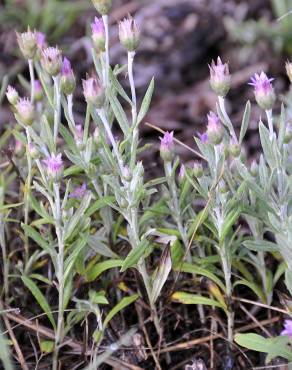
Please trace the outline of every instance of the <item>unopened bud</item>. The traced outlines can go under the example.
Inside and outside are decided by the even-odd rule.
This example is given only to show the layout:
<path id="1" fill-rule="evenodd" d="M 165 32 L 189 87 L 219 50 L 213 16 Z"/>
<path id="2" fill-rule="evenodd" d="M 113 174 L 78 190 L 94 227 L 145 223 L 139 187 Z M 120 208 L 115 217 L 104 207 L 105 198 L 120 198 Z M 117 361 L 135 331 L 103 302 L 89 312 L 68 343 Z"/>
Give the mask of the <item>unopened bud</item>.
<path id="1" fill-rule="evenodd" d="M 251 78 L 251 82 L 248 84 L 253 86 L 254 88 L 254 92 L 257 103 L 263 110 L 269 110 L 273 108 L 276 98 L 273 87 L 271 83 L 273 80 L 273 78 L 268 78 L 266 74 L 262 71 L 261 74 L 256 74 Z"/>
<path id="2" fill-rule="evenodd" d="M 231 138 L 230 141 L 228 149 L 228 153 L 229 152 L 231 156 L 236 157 L 238 157 L 240 154 L 241 149 L 239 144 L 238 141 L 233 138 Z"/>
<path id="3" fill-rule="evenodd" d="M 100 108 L 104 105 L 104 101 L 105 97 L 104 90 L 100 82 L 97 77 L 92 77 L 82 81 L 83 87 L 83 91 L 85 99 L 88 104 L 92 104 L 94 106 L 99 109 Z"/>
<path id="4" fill-rule="evenodd" d="M 253 177 L 257 177 L 258 173 L 258 165 L 256 161 L 254 160 L 253 160 L 250 168 L 250 172 Z"/>
<path id="5" fill-rule="evenodd" d="M 60 72 L 62 64 L 62 54 L 60 50 L 56 47 L 48 47 L 42 51 L 41 60 L 42 65 L 44 69 L 49 75 L 54 76 L 58 75 Z"/>
<path id="6" fill-rule="evenodd" d="M 186 169 L 185 170 L 185 165 L 183 164 L 181 164 L 178 176 L 178 180 L 181 185 L 184 182 Z"/>
<path id="7" fill-rule="evenodd" d="M 83 137 L 84 133 L 83 128 L 81 124 L 77 125 L 76 125 L 75 129 L 76 129 L 74 136 L 77 147 L 81 150 L 85 149 L 84 148 Z"/>
<path id="8" fill-rule="evenodd" d="M 199 178 L 203 176 L 203 168 L 202 164 L 198 161 L 195 161 L 193 165 L 193 174 L 195 178 Z"/>
<path id="9" fill-rule="evenodd" d="M 122 170 L 122 174 L 124 179 L 128 182 L 130 182 L 132 179 L 132 174 L 129 167 L 128 166 L 124 166 Z"/>
<path id="10" fill-rule="evenodd" d="M 207 134 L 208 138 L 212 144 L 217 145 L 221 143 L 223 137 L 224 129 L 218 117 L 215 113 L 211 112 L 210 112 L 207 117 L 208 121 L 207 128 Z"/>
<path id="11" fill-rule="evenodd" d="M 14 153 L 16 157 L 20 158 L 24 155 L 25 151 L 25 148 L 23 144 L 20 140 L 16 139 L 15 142 Z"/>
<path id="12" fill-rule="evenodd" d="M 128 52 L 134 51 L 136 50 L 139 44 L 140 40 L 140 31 L 135 20 L 130 16 L 119 23 L 119 38 L 121 43 L 125 48 Z"/>
<path id="13" fill-rule="evenodd" d="M 42 100 L 43 96 L 43 89 L 41 84 L 39 80 L 35 80 L 34 83 L 35 92 L 34 97 L 35 101 L 38 102 Z"/>
<path id="14" fill-rule="evenodd" d="M 71 65 L 70 61 L 65 57 L 62 64 L 61 71 L 61 91 L 66 95 L 72 95 L 76 87 L 76 83 L 75 78 Z"/>
<path id="15" fill-rule="evenodd" d="M 166 161 L 171 161 L 173 157 L 174 146 L 173 137 L 173 132 L 166 132 L 162 138 L 159 139 L 161 140 L 160 147 L 160 154 L 163 160 Z"/>
<path id="16" fill-rule="evenodd" d="M 26 125 L 31 125 L 33 122 L 35 113 L 34 108 L 34 107 L 28 98 L 22 98 L 20 99 L 19 99 L 15 107 L 16 109 L 16 113 L 21 122 Z"/>
<path id="17" fill-rule="evenodd" d="M 210 65 L 209 64 L 210 76 L 210 83 L 211 87 L 213 90 L 218 96 L 225 97 L 229 90 L 231 85 L 231 76 L 230 76 L 228 64 L 226 63 L 223 64 L 219 56 L 217 59 L 217 65 L 213 60 L 210 67 Z"/>
<path id="18" fill-rule="evenodd" d="M 27 32 L 21 33 L 22 34 L 16 33 L 16 34 L 19 47 L 23 55 L 26 59 L 33 59 L 35 55 L 37 49 L 37 45 L 36 32 L 32 32 L 29 27 L 28 28 Z"/>
<path id="19" fill-rule="evenodd" d="M 92 34 L 92 38 L 93 44 L 96 50 L 99 51 L 104 52 L 105 50 L 105 29 L 103 20 L 100 18 L 95 17 L 95 19 L 93 23 L 91 24 Z"/>
<path id="20" fill-rule="evenodd" d="M 37 148 L 34 143 L 30 142 L 27 146 L 27 151 L 31 158 L 34 159 L 38 158 L 39 154 L 39 152 Z"/>
<path id="21" fill-rule="evenodd" d="M 112 0 L 92 0 L 93 5 L 94 5 L 98 12 L 102 15 L 107 15 L 109 12 L 111 8 L 112 4 Z"/>
<path id="22" fill-rule="evenodd" d="M 19 97 L 19 95 L 16 89 L 9 85 L 7 88 L 6 95 L 7 98 L 10 104 L 14 106 L 15 105 L 17 104 Z"/>

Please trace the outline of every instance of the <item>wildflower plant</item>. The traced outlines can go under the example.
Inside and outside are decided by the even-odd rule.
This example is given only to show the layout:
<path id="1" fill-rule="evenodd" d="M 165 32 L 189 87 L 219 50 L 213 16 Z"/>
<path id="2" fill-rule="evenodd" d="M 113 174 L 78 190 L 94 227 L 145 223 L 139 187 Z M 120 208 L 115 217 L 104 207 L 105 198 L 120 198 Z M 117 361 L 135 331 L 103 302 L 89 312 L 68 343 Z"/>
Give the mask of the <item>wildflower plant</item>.
<path id="1" fill-rule="evenodd" d="M 7 304 L 14 301 L 10 293 L 11 280 L 19 278 L 44 312 L 53 330 L 45 352 L 52 352 L 52 369 L 59 369 L 61 347 L 76 341 L 68 340 L 72 328 L 94 316 L 90 332 L 95 366 L 105 361 L 110 364 L 111 356 L 125 340 L 134 337 L 138 324 L 100 356 L 110 322 L 130 305 L 137 307 L 138 323 L 145 329 L 143 310 L 148 312 L 154 339 L 164 346 L 164 303 L 173 303 L 197 306 L 201 323 L 206 326 L 212 309 L 222 314 L 224 335 L 227 339 L 227 351 L 231 359 L 234 340 L 241 345 L 268 353 L 268 360 L 278 355 L 291 360 L 288 352 L 291 335 L 291 320 L 286 320 L 283 334 L 268 341 L 256 334 L 235 334 L 237 293 L 239 286 L 247 287 L 256 298 L 255 302 L 269 307 L 273 301 L 273 289 L 284 273 L 287 290 L 292 294 L 291 169 L 289 164 L 291 133 L 283 104 L 279 118 L 273 111 L 276 101 L 273 80 L 262 71 L 251 79 L 257 104 L 265 111 L 266 119 L 259 122 L 259 135 L 263 151 L 258 162 L 249 163 L 244 154 L 244 139 L 250 121 L 251 103 L 246 103 L 238 134 L 224 106 L 233 81 L 228 66 L 219 59 L 210 65 L 210 85 L 217 97 L 216 107 L 206 117 L 206 131 L 193 137 L 198 150 L 191 149 L 196 157 L 192 167 L 183 164 L 176 154 L 176 146 L 180 144 L 173 132 L 164 132 L 160 138 L 161 177 L 145 181 L 144 166 L 138 155 L 145 149 L 140 146 L 139 128 L 149 109 L 154 87 L 153 79 L 139 105 L 137 97 L 134 74 L 135 57 L 141 38 L 140 27 L 130 15 L 119 23 L 119 40 L 128 58 L 125 66 L 112 66 L 110 61 L 108 13 L 111 7 L 111 0 L 93 0 L 94 5 L 102 18 L 95 17 L 91 26 L 92 56 L 95 72 L 84 76 L 80 85 L 74 73 L 74 66 L 57 46 L 47 46 L 41 33 L 29 30 L 17 36 L 20 49 L 28 64 L 30 74 L 29 97 L 23 97 L 13 86 L 8 86 L 6 95 L 17 123 L 13 132 L 16 140 L 14 154 L 0 178 L 0 240 L 3 264 L 3 296 Z M 15 220 L 8 217 L 15 209 L 22 210 L 12 217 L 20 217 L 19 235 L 23 243 L 23 262 L 11 267 L 7 239 L 7 224 Z M 7 194 L 16 175 L 8 172 L 17 165 L 22 184 L 20 202 L 6 204 Z M 74 113 L 75 92 L 78 88 L 83 91 L 86 113 L 81 121 Z M 129 95 L 119 81 L 123 72 L 128 76 L 130 88 Z M 55 311 L 46 295 L 52 289 L 57 297 L 57 307 Z M 124 277 L 133 272 L 136 282 L 133 286 Z M 159 369 L 159 354 L 152 350 L 151 355 Z M 266 262 L 269 257 L 278 263 L 272 270 Z M 252 348 L 248 338 L 258 341 L 258 347 Z M 79 283 L 85 287 L 81 293 L 78 287 Z"/>

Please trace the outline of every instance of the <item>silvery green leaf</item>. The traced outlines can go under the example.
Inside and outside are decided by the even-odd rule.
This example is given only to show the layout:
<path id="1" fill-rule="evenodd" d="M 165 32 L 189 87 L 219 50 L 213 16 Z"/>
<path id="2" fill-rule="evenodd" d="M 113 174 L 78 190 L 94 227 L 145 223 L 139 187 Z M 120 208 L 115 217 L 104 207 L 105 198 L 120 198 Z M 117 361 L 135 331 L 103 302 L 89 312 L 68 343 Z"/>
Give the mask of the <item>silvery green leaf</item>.
<path id="1" fill-rule="evenodd" d="M 276 167 L 276 163 L 275 158 L 273 151 L 273 145 L 271 142 L 269 135 L 269 131 L 260 120 L 259 125 L 259 130 L 261 143 L 265 156 L 266 159 L 270 167 L 272 168 Z"/>
<path id="2" fill-rule="evenodd" d="M 243 242 L 243 244 L 244 246 L 253 251 L 260 252 L 275 252 L 279 250 L 277 244 L 264 240 L 247 240 Z"/>
<path id="3" fill-rule="evenodd" d="M 91 160 L 93 145 L 93 141 L 92 137 L 87 140 L 86 150 L 85 148 L 84 158 L 87 165 L 88 164 L 89 164 Z"/>
<path id="4" fill-rule="evenodd" d="M 204 157 L 207 161 L 209 165 L 210 169 L 213 169 L 214 171 L 215 163 L 215 158 L 214 147 L 211 145 L 207 143 L 202 143 L 199 139 L 195 137 L 195 141 L 200 151 L 203 155 Z"/>
<path id="5" fill-rule="evenodd" d="M 113 86 L 120 96 L 124 99 L 131 105 L 132 105 L 132 101 L 131 100 L 126 93 L 122 86 L 119 82 L 115 74 L 110 70 L 110 79 Z"/>
<path id="6" fill-rule="evenodd" d="M 92 197 L 91 193 L 87 193 L 84 197 L 79 207 L 70 220 L 65 223 L 64 228 L 64 239 L 65 241 L 70 237 L 78 223 L 80 222 L 80 220 L 84 215 L 90 203 Z"/>
<path id="7" fill-rule="evenodd" d="M 123 262 L 121 269 L 121 272 L 123 272 L 129 268 L 135 266 L 146 250 L 149 245 L 149 241 L 146 239 L 142 239 L 137 246 L 134 247 L 130 252 L 126 258 Z"/>
<path id="8" fill-rule="evenodd" d="M 68 255 L 68 256 L 64 262 L 64 280 L 65 282 L 68 278 L 77 259 L 79 254 L 86 245 L 87 243 L 88 238 L 88 234 L 85 235 L 81 234 L 77 241 L 72 244 L 71 251 Z"/>
<path id="9" fill-rule="evenodd" d="M 44 143 L 46 143 L 51 153 L 52 151 L 53 153 L 55 145 L 51 129 L 46 116 L 44 114 L 42 117 L 42 134 L 45 136 L 42 136 L 42 139 Z"/>
<path id="10" fill-rule="evenodd" d="M 88 240 L 88 244 L 93 251 L 105 257 L 114 258 L 112 259 L 119 258 L 119 256 L 112 251 L 107 245 L 108 244 L 104 242 L 98 238 L 99 237 L 95 235 L 91 235 Z"/>
<path id="11" fill-rule="evenodd" d="M 244 113 L 241 125 L 241 128 L 239 138 L 239 144 L 242 144 L 242 142 L 245 136 L 246 132 L 248 128 L 250 118 L 251 106 L 250 102 L 249 100 L 246 104 Z"/>
<path id="12" fill-rule="evenodd" d="M 129 131 L 129 125 L 128 120 L 124 111 L 118 99 L 112 91 L 110 91 L 108 92 L 108 96 L 110 103 L 111 107 L 119 125 L 125 136 L 127 136 Z"/>
<path id="13" fill-rule="evenodd" d="M 99 58 L 98 57 L 98 56 L 95 50 L 94 49 L 93 47 L 91 50 L 91 52 L 94 63 L 97 74 L 100 80 L 102 80 L 102 66 Z"/>
<path id="14" fill-rule="evenodd" d="M 152 98 L 154 89 L 154 78 L 152 78 L 146 93 L 142 102 L 142 103 L 137 119 L 137 125 L 143 120 L 149 109 L 149 107 L 151 103 Z"/>
<path id="15" fill-rule="evenodd" d="M 45 75 L 41 72 L 40 74 L 39 72 L 39 78 L 41 82 L 42 86 L 44 90 L 49 103 L 52 109 L 54 109 L 54 104 L 52 88 L 46 81 L 46 79 Z"/>
<path id="16" fill-rule="evenodd" d="M 279 128 L 278 137 L 278 144 L 280 149 L 282 149 L 285 135 L 286 127 L 286 117 L 284 104 L 282 102 L 281 107 L 280 124 Z"/>
<path id="17" fill-rule="evenodd" d="M 152 290 L 151 292 L 151 296 L 150 298 L 153 304 L 155 303 L 158 298 L 165 283 L 171 270 L 172 266 L 170 251 L 168 247 L 167 246 L 164 250 L 159 262 L 158 270 L 153 280 Z"/>
<path id="18" fill-rule="evenodd" d="M 235 135 L 233 125 L 229 117 L 225 111 L 226 110 L 222 110 L 220 104 L 217 104 L 216 102 L 217 113 L 221 121 L 228 129 L 231 136 L 233 136 Z"/>
<path id="19" fill-rule="evenodd" d="M 86 166 L 86 164 L 84 162 L 80 157 L 80 156 L 74 154 L 66 150 L 64 151 L 68 159 L 78 167 L 83 168 L 87 167 Z"/>

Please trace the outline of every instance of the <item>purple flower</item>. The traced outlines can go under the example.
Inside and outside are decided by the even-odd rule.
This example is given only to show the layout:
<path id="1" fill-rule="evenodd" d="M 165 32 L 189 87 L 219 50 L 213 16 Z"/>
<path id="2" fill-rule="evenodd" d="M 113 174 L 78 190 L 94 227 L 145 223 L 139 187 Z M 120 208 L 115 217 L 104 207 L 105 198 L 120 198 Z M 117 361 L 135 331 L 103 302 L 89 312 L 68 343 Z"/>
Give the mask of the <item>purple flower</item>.
<path id="1" fill-rule="evenodd" d="M 59 48 L 55 47 L 48 47 L 42 51 L 41 60 L 42 65 L 46 72 L 52 76 L 56 76 L 60 72 L 62 64 L 62 54 Z"/>
<path id="2" fill-rule="evenodd" d="M 20 98 L 17 103 L 15 107 L 16 107 L 16 111 L 21 121 L 26 125 L 30 125 L 33 123 L 34 117 L 34 107 L 28 98 Z"/>
<path id="3" fill-rule="evenodd" d="M 85 80 L 82 80 L 84 97 L 88 104 L 92 104 L 96 106 L 97 108 L 101 108 L 103 106 L 104 100 L 104 90 L 100 82 L 97 77 L 92 77 Z"/>
<path id="4" fill-rule="evenodd" d="M 20 49 L 22 53 L 26 59 L 33 59 L 35 55 L 37 49 L 36 32 L 34 31 L 32 32 L 29 27 L 28 28 L 27 32 L 22 33 L 20 34 L 16 32 L 17 40 Z"/>
<path id="5" fill-rule="evenodd" d="M 45 164 L 48 176 L 54 179 L 55 180 L 59 180 L 63 172 L 63 162 L 61 153 L 56 155 L 54 154 L 53 154 L 42 161 Z"/>
<path id="6" fill-rule="evenodd" d="M 138 47 L 140 40 L 140 31 L 135 20 L 129 15 L 129 16 L 119 23 L 119 36 L 121 44 L 129 51 L 134 51 Z"/>
<path id="7" fill-rule="evenodd" d="M 7 88 L 6 92 L 6 96 L 10 104 L 15 105 L 16 105 L 19 97 L 19 95 L 16 89 L 13 87 L 9 85 Z"/>
<path id="8" fill-rule="evenodd" d="M 284 330 L 281 331 L 280 335 L 285 336 L 287 336 L 292 337 L 292 320 L 287 320 L 289 319 L 285 320 L 284 325 Z"/>
<path id="9" fill-rule="evenodd" d="M 217 65 L 213 60 L 210 66 L 209 64 L 210 76 L 210 84 L 214 92 L 218 95 L 224 97 L 228 92 L 230 88 L 231 82 L 231 76 L 230 76 L 228 64 L 226 63 L 223 64 L 219 56 L 217 59 Z"/>
<path id="10" fill-rule="evenodd" d="M 41 100 L 43 95 L 43 91 L 42 86 L 39 80 L 35 80 L 34 82 L 35 94 L 35 99 L 36 101 L 40 101 Z"/>
<path id="11" fill-rule="evenodd" d="M 43 49 L 46 44 L 46 35 L 43 33 L 38 31 L 37 33 L 36 31 L 36 42 L 39 49 Z"/>
<path id="12" fill-rule="evenodd" d="M 69 198 L 82 199 L 86 193 L 87 191 L 87 184 L 85 183 L 84 182 L 81 186 L 77 187 L 69 194 Z"/>
<path id="13" fill-rule="evenodd" d="M 207 128 L 207 135 L 211 142 L 216 145 L 220 144 L 223 134 L 223 127 L 220 121 L 218 116 L 213 112 L 211 111 L 207 116 L 208 121 Z"/>
<path id="14" fill-rule="evenodd" d="M 254 87 L 254 91 L 256 100 L 258 104 L 261 108 L 265 110 L 269 110 L 273 107 L 275 100 L 275 95 L 273 87 L 271 83 L 274 79 L 272 78 L 268 78 L 266 74 L 263 71 L 259 74 L 256 73 L 251 79 L 251 82 L 248 84 Z"/>
<path id="15" fill-rule="evenodd" d="M 73 70 L 72 70 L 70 61 L 65 57 L 64 58 L 62 64 L 61 71 L 61 75 L 64 76 L 68 77 L 72 75 L 73 74 Z"/>
<path id="16" fill-rule="evenodd" d="M 183 163 L 180 167 L 179 174 L 178 173 L 178 178 L 180 182 L 184 180 L 182 179 L 184 179 L 186 170 L 185 171 L 185 166 Z"/>
<path id="17" fill-rule="evenodd" d="M 199 138 L 202 143 L 207 143 L 208 141 L 208 136 L 207 132 L 203 132 L 205 133 L 200 134 L 202 133 L 198 133 Z"/>
<path id="18" fill-rule="evenodd" d="M 61 68 L 61 88 L 62 92 L 66 95 L 72 95 L 76 87 L 76 83 L 74 73 L 72 69 L 70 61 L 65 57 L 64 57 Z"/>
<path id="19" fill-rule="evenodd" d="M 171 150 L 173 146 L 173 135 L 174 135 L 173 131 L 171 132 L 165 132 L 164 136 L 160 138 L 161 142 L 161 149 L 164 150 Z"/>
<path id="20" fill-rule="evenodd" d="M 93 23 L 91 24 L 92 36 L 92 40 L 94 45 L 98 51 L 105 51 L 105 29 L 103 20 L 100 18 L 95 17 L 95 19 Z"/>

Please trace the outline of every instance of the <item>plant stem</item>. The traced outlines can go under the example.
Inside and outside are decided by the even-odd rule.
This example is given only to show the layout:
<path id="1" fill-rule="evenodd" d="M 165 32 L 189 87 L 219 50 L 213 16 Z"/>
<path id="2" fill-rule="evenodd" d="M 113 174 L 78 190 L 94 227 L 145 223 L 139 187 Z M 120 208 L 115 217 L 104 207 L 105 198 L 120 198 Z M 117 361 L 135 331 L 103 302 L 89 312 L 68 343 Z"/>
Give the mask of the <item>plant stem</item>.
<path id="1" fill-rule="evenodd" d="M 30 77 L 31 93 L 30 101 L 33 105 L 34 102 L 35 92 L 35 83 L 34 66 L 33 61 L 34 60 L 30 59 L 28 61 Z"/>
<path id="2" fill-rule="evenodd" d="M 137 103 L 136 92 L 133 74 L 133 64 L 135 56 L 135 51 L 131 51 L 133 52 L 128 52 L 128 73 L 130 86 L 131 90 L 132 102 L 132 125 L 133 127 L 136 123 L 137 117 Z"/>
<path id="3" fill-rule="evenodd" d="M 68 123 L 73 131 L 74 127 L 75 129 L 75 122 L 73 112 L 73 94 L 69 94 L 67 98 L 68 114 L 69 121 Z"/>
<path id="4" fill-rule="evenodd" d="M 61 103 L 60 84 L 60 76 L 58 75 L 54 77 L 53 76 L 54 86 L 54 138 L 55 148 L 57 145 L 57 139 L 59 128 L 60 121 L 61 107 Z"/>
<path id="5" fill-rule="evenodd" d="M 102 17 L 104 25 L 105 31 L 105 82 L 105 87 L 108 87 L 109 83 L 109 70 L 110 66 L 109 59 L 109 28 L 108 15 L 103 15 Z"/>
<path id="6" fill-rule="evenodd" d="M 59 296 L 58 311 L 57 328 L 55 338 L 55 348 L 53 356 L 53 370 L 57 370 L 58 366 L 58 356 L 59 350 L 58 345 L 63 341 L 64 333 L 64 290 L 65 286 L 64 275 L 64 248 L 63 235 L 61 221 L 61 210 L 60 195 L 59 186 L 58 182 L 53 184 L 54 189 L 55 203 L 55 228 L 57 237 L 58 245 L 57 267 L 58 266 L 57 276 L 59 287 Z"/>
<path id="7" fill-rule="evenodd" d="M 183 225 L 180 208 L 179 204 L 178 195 L 177 189 L 174 176 L 173 174 L 173 170 L 171 162 L 165 162 L 164 164 L 167 182 L 171 195 L 172 212 L 175 220 L 185 248 L 187 251 L 187 261 L 190 262 L 192 261 L 191 255 L 189 249 L 188 251 L 189 242 L 187 234 L 185 229 Z"/>
<path id="8" fill-rule="evenodd" d="M 5 238 L 5 225 L 3 217 L 5 215 L 1 214 L 0 215 L 0 243 L 2 252 L 3 266 L 3 277 L 4 289 L 4 293 L 5 301 L 8 297 L 9 287 L 8 273 L 9 275 L 9 266 L 7 256 L 7 246 Z M 1 193 L 5 191 L 4 190 L 1 186 L 0 188 L 0 200 L 2 195 Z"/>
<path id="9" fill-rule="evenodd" d="M 29 129 L 27 126 L 26 128 L 27 145 L 26 152 L 28 169 L 28 173 L 26 182 L 25 187 L 24 208 L 24 224 L 28 226 L 29 218 L 29 197 L 32 178 L 32 161 L 31 157 L 29 153 L 29 145 L 31 144 L 31 140 L 30 136 Z M 25 261 L 27 261 L 29 256 L 29 241 L 27 233 L 25 231 L 25 240 L 24 244 L 25 252 Z"/>
<path id="10" fill-rule="evenodd" d="M 219 96 L 218 99 L 220 109 L 223 115 L 224 119 L 228 124 L 228 126 L 230 133 L 232 137 L 235 141 L 236 142 L 238 142 L 234 128 L 230 119 L 226 111 L 225 106 L 225 101 L 224 97 Z"/>
<path id="11" fill-rule="evenodd" d="M 274 133 L 273 128 L 273 124 L 272 109 L 264 111 L 266 112 L 266 114 L 268 122 L 269 131 L 270 135 L 269 134 L 270 141 L 272 141 Z"/>

